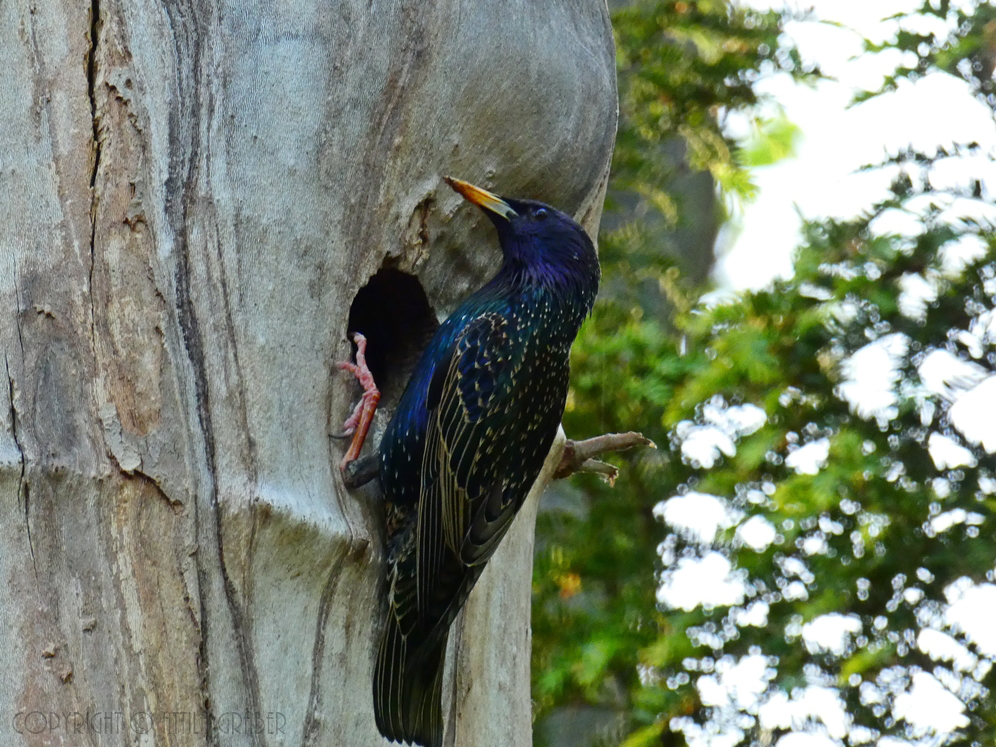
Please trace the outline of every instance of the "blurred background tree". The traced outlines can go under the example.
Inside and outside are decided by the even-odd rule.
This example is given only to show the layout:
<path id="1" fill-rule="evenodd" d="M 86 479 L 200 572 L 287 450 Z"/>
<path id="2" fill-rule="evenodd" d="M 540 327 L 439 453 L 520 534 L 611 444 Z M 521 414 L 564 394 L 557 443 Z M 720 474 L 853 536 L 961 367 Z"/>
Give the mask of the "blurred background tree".
<path id="1" fill-rule="evenodd" d="M 757 112 L 753 81 L 778 69 L 801 79 L 817 77 L 780 38 L 785 16 L 758 13 L 727 2 L 640 2 L 614 10 L 622 117 L 601 243 L 603 294 L 576 347 L 565 428 L 573 435 L 639 428 L 661 448 L 631 455 L 614 489 L 592 478 L 559 483 L 547 495 L 539 520 L 534 578 L 533 683 L 537 745 L 789 744 L 803 732 L 822 744 L 992 744 L 996 729 L 993 661 L 996 651 L 995 448 L 971 414 L 996 420 L 996 233 L 976 208 L 992 201 L 979 179 L 942 189 L 932 185 L 931 174 L 956 158 L 991 158 L 973 143 L 929 152 L 901 151 L 872 166 L 896 175 L 890 197 L 854 220 L 806 223 L 792 279 L 711 309 L 697 302 L 708 286 L 716 232 L 731 207 L 753 196 L 748 167 L 790 155 L 796 132 L 784 119 L 757 120 L 752 139 L 735 143 L 724 131 L 729 112 Z M 891 44 L 866 45 L 870 53 L 901 49 L 904 63 L 870 98 L 938 69 L 967 80 L 979 98 L 996 110 L 992 78 L 996 9 L 935 0 L 916 11 L 942 21 L 947 33 L 899 33 Z M 708 607 L 689 600 L 688 579 L 711 579 L 717 601 Z M 862 396 L 856 378 L 872 369 L 881 385 L 877 402 Z M 932 714 L 916 713 L 925 698 Z"/>

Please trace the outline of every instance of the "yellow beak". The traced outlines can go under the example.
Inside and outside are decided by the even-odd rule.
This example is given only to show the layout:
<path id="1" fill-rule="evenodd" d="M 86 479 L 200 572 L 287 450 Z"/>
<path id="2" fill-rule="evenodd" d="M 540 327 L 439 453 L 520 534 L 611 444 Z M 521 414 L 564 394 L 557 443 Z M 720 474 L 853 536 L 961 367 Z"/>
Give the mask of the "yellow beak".
<path id="1" fill-rule="evenodd" d="M 507 203 L 496 195 L 469 183 L 452 177 L 444 176 L 444 180 L 456 191 L 473 204 L 497 214 L 506 219 L 517 215 L 516 211 Z"/>

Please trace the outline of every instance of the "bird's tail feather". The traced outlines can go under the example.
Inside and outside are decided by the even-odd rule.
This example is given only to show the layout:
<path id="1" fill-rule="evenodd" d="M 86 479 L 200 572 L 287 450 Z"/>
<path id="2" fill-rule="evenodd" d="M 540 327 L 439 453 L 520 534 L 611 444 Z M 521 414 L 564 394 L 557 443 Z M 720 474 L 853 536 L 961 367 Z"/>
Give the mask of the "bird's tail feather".
<path id="1" fill-rule="evenodd" d="M 406 639 L 393 616 L 389 615 L 378 656 L 373 683 L 375 715 L 378 728 L 386 738 L 399 742 L 407 742 L 425 747 L 442 747 L 443 725 L 441 701 L 444 657 L 448 636 L 448 631 L 420 645 Z"/>

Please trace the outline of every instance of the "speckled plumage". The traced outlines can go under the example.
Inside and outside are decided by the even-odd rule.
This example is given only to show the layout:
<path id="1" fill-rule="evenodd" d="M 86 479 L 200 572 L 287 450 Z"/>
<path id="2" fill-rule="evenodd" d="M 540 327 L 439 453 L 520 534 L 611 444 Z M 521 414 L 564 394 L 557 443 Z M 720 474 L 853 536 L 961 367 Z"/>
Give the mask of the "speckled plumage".
<path id="1" fill-rule="evenodd" d="M 570 348 L 594 301 L 599 279 L 598 261 L 590 239 L 570 217 L 539 202 L 504 199 L 496 209 L 473 198 L 476 193 L 499 199 L 479 190 L 469 196 L 454 179 L 454 187 L 485 210 L 497 229 L 505 261 L 497 276 L 470 297 L 444 322 L 421 357 L 380 444 L 380 479 L 387 506 L 390 609 L 375 671 L 374 698 L 378 727 L 387 738 L 435 747 L 442 744 L 441 692 L 443 660 L 449 628 L 536 479 L 558 429 L 567 396 Z"/>

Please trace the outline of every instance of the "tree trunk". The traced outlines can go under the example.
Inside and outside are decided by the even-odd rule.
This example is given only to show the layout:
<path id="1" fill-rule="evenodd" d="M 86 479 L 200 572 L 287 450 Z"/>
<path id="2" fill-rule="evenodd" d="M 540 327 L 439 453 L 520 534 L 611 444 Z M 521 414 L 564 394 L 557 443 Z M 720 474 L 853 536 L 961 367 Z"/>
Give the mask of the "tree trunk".
<path id="1" fill-rule="evenodd" d="M 383 529 L 376 487 L 345 491 L 337 468 L 344 446 L 328 438 L 346 416 L 358 390 L 332 363 L 350 356 L 347 328 L 365 329 L 386 392 L 376 426 L 383 428 L 424 337 L 454 304 L 498 266 L 498 243 L 483 217 L 442 184 L 443 173 L 465 178 L 513 196 L 538 198 L 579 215 L 592 234 L 597 226 L 616 122 L 613 44 L 604 0 L 357 2 L 194 0 L 0 0 L 0 283 L 4 379 L 0 406 L 0 743 L 12 745 L 381 745 L 371 710 L 371 675 L 383 603 Z M 531 743 L 529 602 L 535 494 L 478 585 L 452 638 L 445 701 L 449 745 L 518 745 Z"/>

